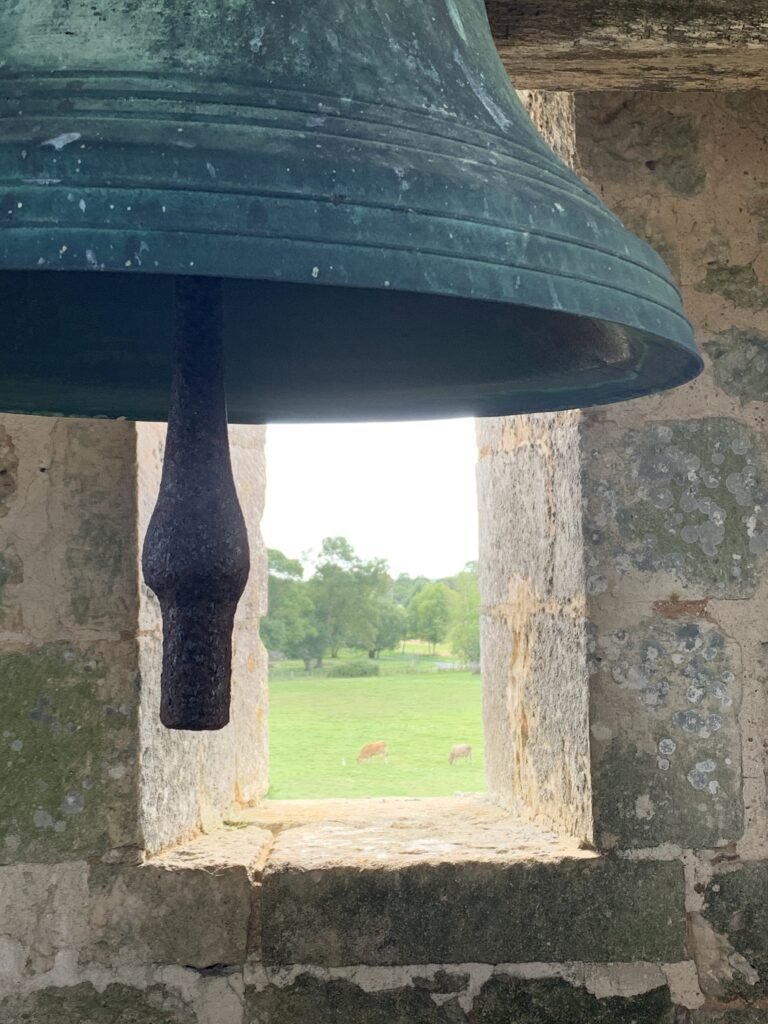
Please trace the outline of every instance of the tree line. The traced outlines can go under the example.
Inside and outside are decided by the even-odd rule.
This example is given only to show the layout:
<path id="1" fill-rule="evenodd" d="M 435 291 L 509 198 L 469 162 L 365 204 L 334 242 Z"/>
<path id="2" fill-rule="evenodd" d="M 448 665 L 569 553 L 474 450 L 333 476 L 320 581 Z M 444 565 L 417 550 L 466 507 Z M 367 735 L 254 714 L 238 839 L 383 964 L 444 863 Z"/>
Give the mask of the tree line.
<path id="1" fill-rule="evenodd" d="M 269 549 L 269 610 L 261 625 L 261 636 L 268 650 L 303 661 L 306 668 L 321 667 L 326 656 L 336 658 L 343 647 L 367 652 L 369 658 L 377 658 L 381 651 L 393 649 L 405 639 L 419 639 L 433 646 L 448 641 L 455 656 L 464 663 L 476 663 L 480 657 L 479 624 L 480 607 L 476 563 L 472 562 L 454 576 L 436 581 L 403 574 L 392 580 L 386 559 L 361 560 L 345 537 L 324 538 L 312 574 L 307 577 L 305 564 L 274 549 Z"/>

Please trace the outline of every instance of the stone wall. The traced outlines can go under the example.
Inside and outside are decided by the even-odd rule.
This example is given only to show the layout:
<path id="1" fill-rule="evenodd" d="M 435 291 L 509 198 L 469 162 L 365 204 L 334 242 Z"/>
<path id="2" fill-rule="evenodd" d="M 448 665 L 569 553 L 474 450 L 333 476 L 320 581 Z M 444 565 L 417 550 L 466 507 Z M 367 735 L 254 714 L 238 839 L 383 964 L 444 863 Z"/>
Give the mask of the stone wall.
<path id="1" fill-rule="evenodd" d="M 765 740 L 767 729 L 768 513 L 766 370 L 768 355 L 768 98 L 762 93 L 703 94 L 597 93 L 576 96 L 571 150 L 582 173 L 626 223 L 662 252 L 679 281 L 708 366 L 698 382 L 671 393 L 586 413 L 480 422 L 481 579 L 483 591 L 489 788 L 499 802 L 568 831 L 625 860 L 678 862 L 685 866 L 690 955 L 696 964 L 702 1004 L 695 1019 L 726 1022 L 768 1020 L 765 985 L 768 866 Z M 539 100 L 533 113 L 562 140 L 565 120 L 548 116 Z"/>
<path id="2" fill-rule="evenodd" d="M 243 603 L 236 644 L 235 722 L 217 737 L 176 736 L 157 732 L 158 616 L 138 576 L 140 539 L 157 487 L 163 432 L 151 426 L 5 418 L 0 425 L 0 598 L 1 748 L 6 767 L 0 804 L 0 1024 L 714 1024 L 768 1023 L 768 863 L 764 738 L 766 734 L 766 522 L 764 378 L 768 372 L 768 175 L 765 157 L 768 115 L 764 96 L 599 94 L 573 99 L 531 94 L 528 106 L 614 207 L 664 252 L 681 281 L 709 366 L 702 380 L 678 392 L 602 411 L 491 421 L 479 424 L 487 742 L 490 790 L 504 809 L 480 800 L 364 802 L 330 806 L 236 807 L 265 788 L 264 663 L 255 633 L 264 556 L 254 532 L 255 585 Z M 234 433 L 236 474 L 255 531 L 264 484 L 260 431 Z"/>
<path id="3" fill-rule="evenodd" d="M 235 651 L 233 723 L 223 732 L 203 738 L 159 729 L 159 613 L 156 601 L 140 581 L 140 546 L 159 482 L 162 430 L 158 426 L 7 416 L 0 423 L 0 750 L 4 768 L 0 799 L 0 864 L 54 863 L 84 860 L 136 860 L 202 828 L 218 824 L 234 805 L 256 798 L 266 790 L 266 667 L 257 627 L 266 589 L 263 545 L 258 530 L 264 491 L 263 429 L 233 430 L 235 469 L 249 524 L 255 565 L 248 591 L 239 611 Z"/>

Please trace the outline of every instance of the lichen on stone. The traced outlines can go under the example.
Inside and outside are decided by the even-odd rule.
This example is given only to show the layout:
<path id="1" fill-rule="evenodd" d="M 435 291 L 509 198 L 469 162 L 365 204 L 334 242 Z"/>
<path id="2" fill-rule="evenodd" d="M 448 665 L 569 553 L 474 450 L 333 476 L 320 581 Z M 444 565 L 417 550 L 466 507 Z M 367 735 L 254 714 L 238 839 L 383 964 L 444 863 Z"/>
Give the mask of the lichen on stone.
<path id="1" fill-rule="evenodd" d="M 728 394 L 738 398 L 741 404 L 752 401 L 765 402 L 768 398 L 768 334 L 756 329 L 747 331 L 732 329 L 717 334 L 704 343 L 705 350 L 711 359 L 714 376 L 718 386 Z"/>
<path id="2" fill-rule="evenodd" d="M 751 596 L 757 584 L 758 571 L 768 547 L 768 474 L 762 442 L 747 426 L 732 419 L 714 418 L 660 423 L 618 434 L 615 430 L 595 439 L 587 464 L 584 487 L 587 500 L 586 530 L 593 543 L 592 557 L 596 572 L 622 575 L 637 570 L 672 574 L 684 585 L 708 597 L 733 598 Z"/>

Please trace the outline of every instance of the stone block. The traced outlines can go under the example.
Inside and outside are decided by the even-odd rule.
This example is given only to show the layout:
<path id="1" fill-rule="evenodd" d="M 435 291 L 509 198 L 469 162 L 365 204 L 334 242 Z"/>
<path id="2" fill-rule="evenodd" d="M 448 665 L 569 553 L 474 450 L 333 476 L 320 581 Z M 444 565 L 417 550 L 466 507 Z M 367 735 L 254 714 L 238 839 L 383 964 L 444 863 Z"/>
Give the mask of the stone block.
<path id="1" fill-rule="evenodd" d="M 134 645 L 127 641 L 79 643 L 62 642 L 4 650 L 0 655 L 0 763 L 4 780 L 0 793 L 0 863 L 70 860 L 101 855 L 113 848 L 141 845 L 138 817 L 138 782 L 136 664 Z"/>
<path id="2" fill-rule="evenodd" d="M 768 862 L 752 862 L 714 875 L 705 892 L 704 918 L 723 941 L 723 967 L 727 978 L 722 983 L 721 992 L 728 998 L 743 998 L 749 1001 L 768 996 Z"/>
<path id="3" fill-rule="evenodd" d="M 496 1024 L 532 1024 L 673 1024 L 674 1012 L 668 988 L 659 988 L 633 996 L 599 998 L 581 987 L 559 979 L 525 979 L 495 973 L 472 995 L 453 984 L 460 976 L 449 971 L 441 972 L 447 984 L 424 986 L 418 977 L 393 979 L 384 987 L 364 986 L 365 967 L 353 980 L 323 977 L 301 972 L 289 980 L 283 979 L 261 988 L 246 987 L 246 1024 L 347 1024 Z"/>
<path id="4" fill-rule="evenodd" d="M 539 1024 L 640 1024 L 673 1024 L 674 1009 L 668 988 L 659 988 L 635 996 L 598 998 L 586 990 L 564 981 L 552 979 L 530 980 L 499 976 L 491 978 L 483 987 L 468 1017 L 469 1024 Z"/>
<path id="5" fill-rule="evenodd" d="M 534 855 L 531 847 L 514 852 L 514 826 L 509 822 L 506 850 L 502 826 L 460 844 L 455 836 L 469 836 L 462 823 L 449 820 L 441 832 L 416 837 L 407 830 L 329 823 L 292 828 L 279 836 L 262 881 L 263 959 L 268 965 L 307 964 L 334 966 L 360 963 L 376 965 L 479 962 L 485 963 L 577 960 L 600 961 L 677 961 L 684 958 L 686 931 L 682 866 L 674 862 L 636 862 L 600 858 L 575 850 L 568 856 L 555 839 L 549 852 L 544 833 Z"/>
<path id="6" fill-rule="evenodd" d="M 738 719 L 741 668 L 740 649 L 710 622 L 659 617 L 596 633 L 592 643 L 591 724 L 592 781 L 598 843 L 604 847 L 649 847 L 669 842 L 705 849 L 739 837 L 743 831 L 740 770 L 741 755 Z"/>
<path id="7" fill-rule="evenodd" d="M 140 989 L 113 982 L 100 991 L 89 982 L 65 987 L 53 986 L 26 994 L 0 999 L 0 1024 L 197 1024 L 197 1016 L 189 1005 L 159 986 Z"/>
<path id="8" fill-rule="evenodd" d="M 137 867 L 117 868 L 102 864 L 92 867 L 89 877 L 92 948 L 85 953 L 87 960 L 109 966 L 119 950 L 120 962 L 180 965 L 197 969 L 243 964 L 247 955 L 254 901 L 258 895 L 257 878 L 272 840 L 271 833 L 253 826 L 229 830 L 225 829 L 176 848 Z"/>
<path id="9" fill-rule="evenodd" d="M 261 990 L 246 987 L 246 1007 L 245 1024 L 363 1024 L 463 1024 L 466 1020 L 464 1013 L 456 1007 L 454 999 L 451 1007 L 437 1006 L 428 991 L 411 987 L 406 987 L 370 992 L 346 980 L 322 980 L 304 973 L 289 986 L 281 987 L 273 985 Z"/>
<path id="10" fill-rule="evenodd" d="M 603 589 L 616 595 L 633 574 L 666 574 L 687 590 L 687 597 L 735 599 L 753 596 L 768 548 L 768 474 L 763 441 L 744 423 L 723 417 L 654 423 L 642 428 L 618 431 L 613 423 L 594 421 L 588 432 L 589 456 L 585 461 L 586 533 L 591 539 L 592 572 L 606 580 Z"/>

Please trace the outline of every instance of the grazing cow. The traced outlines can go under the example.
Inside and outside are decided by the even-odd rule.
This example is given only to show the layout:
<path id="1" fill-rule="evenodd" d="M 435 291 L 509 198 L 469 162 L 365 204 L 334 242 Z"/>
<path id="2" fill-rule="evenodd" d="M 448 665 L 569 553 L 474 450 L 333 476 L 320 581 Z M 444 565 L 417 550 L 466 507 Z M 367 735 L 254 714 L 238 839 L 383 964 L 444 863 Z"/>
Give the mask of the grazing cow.
<path id="1" fill-rule="evenodd" d="M 456 744 L 451 750 L 449 757 L 449 765 L 452 765 L 457 759 L 466 758 L 472 761 L 472 747 L 468 744 Z"/>
<path id="2" fill-rule="evenodd" d="M 387 744 L 383 741 L 379 741 L 367 745 L 363 747 L 357 757 L 357 764 L 363 761 L 379 755 L 383 756 L 385 764 L 387 761 Z"/>

